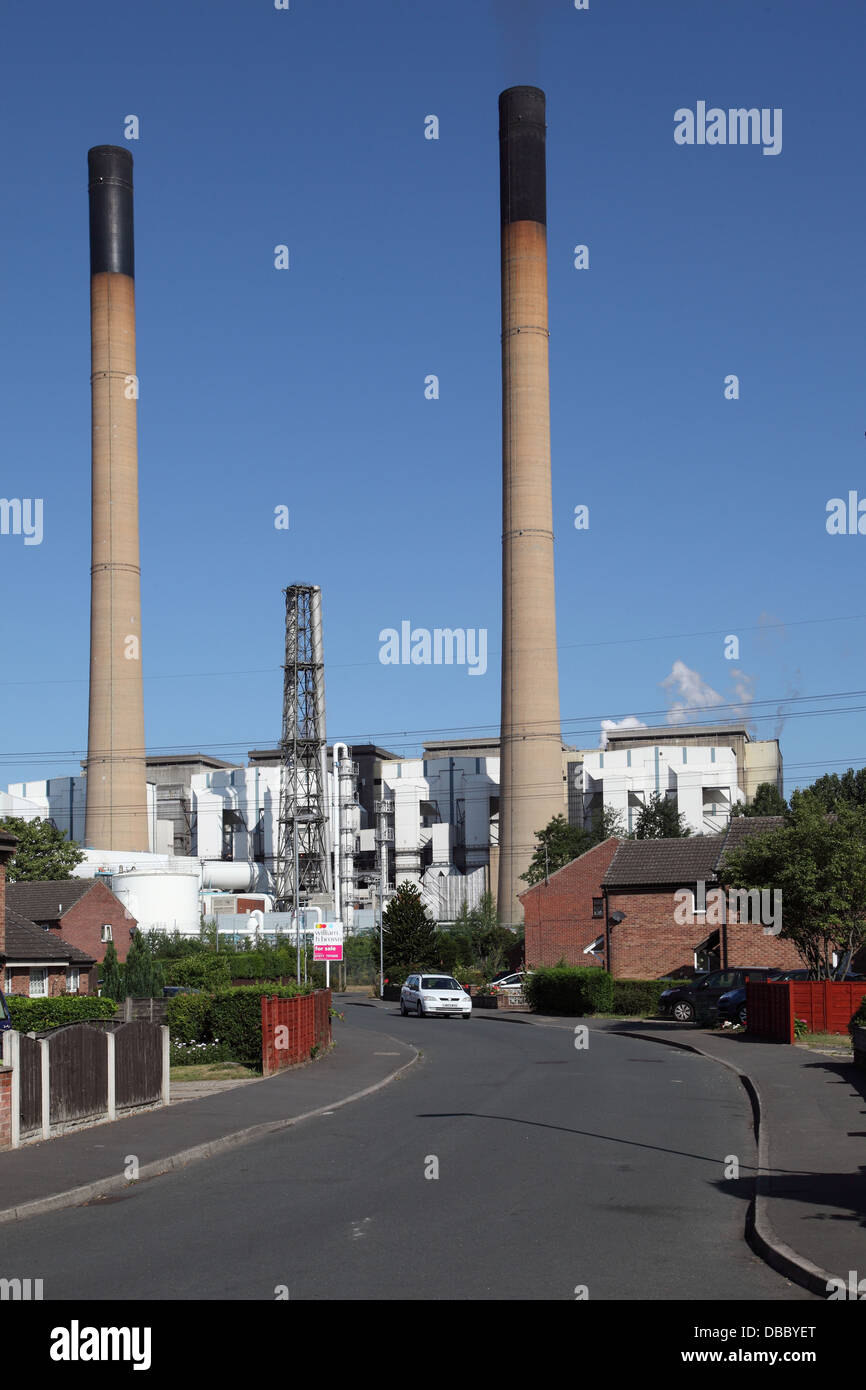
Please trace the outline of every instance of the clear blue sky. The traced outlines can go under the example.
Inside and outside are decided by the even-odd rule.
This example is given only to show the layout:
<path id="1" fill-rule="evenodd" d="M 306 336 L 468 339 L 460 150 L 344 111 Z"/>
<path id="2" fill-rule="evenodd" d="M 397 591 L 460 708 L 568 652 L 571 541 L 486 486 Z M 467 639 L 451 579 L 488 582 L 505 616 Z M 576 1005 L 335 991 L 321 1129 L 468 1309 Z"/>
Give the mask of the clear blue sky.
<path id="1" fill-rule="evenodd" d="M 738 0 L 712 5 L 686 0 L 594 0 L 580 13 L 569 0 L 295 1 L 283 12 L 269 0 L 151 0 L 145 5 L 47 3 L 6 8 L 0 90 L 3 227 L 1 360 L 2 496 L 44 499 L 43 544 L 0 535 L 0 783 L 76 772 L 86 744 L 89 607 L 89 294 L 86 151 L 94 143 L 124 143 L 124 116 L 141 118 L 135 155 L 143 633 L 147 741 L 151 750 L 203 749 L 231 759 L 279 738 L 284 585 L 298 581 L 323 585 L 328 736 L 417 750 L 424 734 L 491 731 L 499 719 L 500 431 L 497 93 L 508 84 L 538 84 L 547 91 L 552 430 L 561 704 L 566 738 L 594 747 L 602 717 L 662 722 L 678 691 L 661 684 L 681 662 L 691 689 L 735 702 L 750 694 L 756 736 L 773 736 L 782 702 L 786 788 L 866 760 L 861 697 L 827 698 L 865 688 L 863 575 L 866 537 L 826 534 L 827 499 L 866 492 L 864 380 L 864 14 L 856 0 Z M 407 618 L 415 626 L 489 629 L 489 671 L 380 665 L 378 632 Z M 674 111 L 697 104 L 783 109 L 783 151 L 674 144 Z M 291 270 L 272 268 L 277 243 L 290 246 Z M 590 246 L 590 269 L 573 269 L 575 244 Z M 426 374 L 440 376 L 440 400 L 424 400 Z M 574 507 L 590 506 L 590 530 L 574 530 Z M 724 659 L 725 635 L 740 637 L 740 661 Z M 727 374 L 739 375 L 740 400 L 723 399 Z M 440 140 L 424 140 L 426 115 L 440 117 Z M 290 530 L 273 528 L 277 505 L 290 508 Z"/>

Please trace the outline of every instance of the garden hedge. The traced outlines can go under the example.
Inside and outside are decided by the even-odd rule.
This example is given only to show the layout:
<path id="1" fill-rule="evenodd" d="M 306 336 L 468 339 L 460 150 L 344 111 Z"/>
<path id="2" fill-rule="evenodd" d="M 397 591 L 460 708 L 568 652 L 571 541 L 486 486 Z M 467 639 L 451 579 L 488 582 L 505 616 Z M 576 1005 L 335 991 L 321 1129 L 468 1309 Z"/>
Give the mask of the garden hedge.
<path id="1" fill-rule="evenodd" d="M 609 1013 L 613 1011 L 613 980 L 607 972 L 597 968 L 553 967 L 541 967 L 524 980 L 525 996 L 531 1010 L 538 1013 L 580 1016 L 596 1013 Z"/>
<path id="2" fill-rule="evenodd" d="M 67 995 L 42 998 L 31 998 L 13 994 L 6 996 L 13 1029 L 23 1033 L 43 1031 L 71 1023 L 89 1020 L 106 1020 L 115 1018 L 117 1010 L 117 1002 L 107 997 Z"/>
<path id="3" fill-rule="evenodd" d="M 676 983 L 668 980 L 618 979 L 613 980 L 613 1003 L 612 1010 L 613 1014 L 634 1015 L 656 1015 L 659 1011 L 661 994 Z"/>

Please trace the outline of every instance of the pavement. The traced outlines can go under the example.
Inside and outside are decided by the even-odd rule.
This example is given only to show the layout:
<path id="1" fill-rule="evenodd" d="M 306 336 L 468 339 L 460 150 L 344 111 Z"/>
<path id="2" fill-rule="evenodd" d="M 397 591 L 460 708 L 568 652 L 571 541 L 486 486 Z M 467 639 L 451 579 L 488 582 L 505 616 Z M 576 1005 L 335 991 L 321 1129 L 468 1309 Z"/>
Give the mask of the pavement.
<path id="1" fill-rule="evenodd" d="M 866 1171 L 863 1141 L 866 1137 L 866 1073 L 844 1057 L 738 1033 L 711 1032 L 694 1025 L 663 1022 L 589 1018 L 586 1022 L 590 1029 L 692 1051 L 728 1067 L 740 1077 L 752 1109 L 758 1148 L 758 1170 L 740 1178 L 754 1188 L 745 1234 L 752 1248 L 781 1274 L 824 1298 L 829 1278 L 841 1278 L 847 1283 L 850 1270 L 866 1276 Z M 575 1021 L 526 1015 L 535 1026 L 573 1028 Z M 490 1018 L 504 1022 L 510 1016 L 491 1013 Z"/>
<path id="2" fill-rule="evenodd" d="M 0 1153 L 0 1224 L 90 1202 L 111 1199 L 111 1194 L 129 1190 L 131 1172 L 139 1181 L 158 1176 L 262 1138 L 318 1114 L 326 1114 L 378 1090 L 416 1061 L 416 1048 L 387 1034 L 383 1020 L 383 1032 L 372 1034 L 341 1024 L 338 1046 L 311 1063 L 270 1077 L 226 1086 L 195 1099 L 185 1096 L 186 1103 L 142 1111 L 125 1119 L 72 1131 L 54 1138 Z"/>

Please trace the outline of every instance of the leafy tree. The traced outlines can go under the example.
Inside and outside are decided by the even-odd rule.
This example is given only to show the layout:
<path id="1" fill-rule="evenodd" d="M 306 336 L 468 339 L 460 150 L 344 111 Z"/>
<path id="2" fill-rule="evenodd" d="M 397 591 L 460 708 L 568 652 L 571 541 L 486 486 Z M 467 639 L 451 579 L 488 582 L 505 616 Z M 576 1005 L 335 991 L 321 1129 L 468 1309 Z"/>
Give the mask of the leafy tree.
<path id="1" fill-rule="evenodd" d="M 787 802 L 780 794 L 775 783 L 767 783 L 759 784 L 753 799 L 750 803 L 737 803 L 732 810 L 732 816 L 756 817 L 785 815 L 788 810 Z"/>
<path id="2" fill-rule="evenodd" d="M 469 939 L 472 952 L 472 963 L 486 975 L 494 974 L 504 967 L 506 951 L 515 945 L 517 939 L 511 930 L 499 925 L 493 893 L 485 892 L 480 899 L 479 906 L 470 913 L 470 934 Z"/>
<path id="3" fill-rule="evenodd" d="M 140 933 L 136 931 L 133 935 L 123 972 L 123 990 L 125 995 L 137 998 L 148 997 L 158 997 L 162 995 L 164 977 L 161 963 L 153 958 Z"/>
<path id="4" fill-rule="evenodd" d="M 423 905 L 418 887 L 406 880 L 397 887 L 396 893 L 383 913 L 382 937 L 385 975 L 398 974 L 402 970 L 435 966 L 437 960 L 436 927 Z M 378 967 L 378 943 L 376 943 L 376 962 Z"/>
<path id="5" fill-rule="evenodd" d="M 563 814 L 555 815 L 544 829 L 535 833 L 538 842 L 528 869 L 520 878 L 532 885 L 538 883 L 557 870 L 577 858 L 595 845 L 611 837 L 622 836 L 624 832 L 620 817 L 611 807 L 607 806 L 594 813 L 590 830 L 569 824 Z"/>
<path id="6" fill-rule="evenodd" d="M 119 1001 L 125 997 L 122 982 L 122 974 L 114 942 L 109 942 L 106 949 L 102 965 L 102 979 L 101 990 L 103 997 Z"/>
<path id="7" fill-rule="evenodd" d="M 832 953 L 842 958 L 866 944 L 866 808 L 840 801 L 832 814 L 827 814 L 820 792 L 793 797 L 791 810 L 784 827 L 750 837 L 727 855 L 719 876 L 723 883 L 734 887 L 779 890 L 782 896 L 782 938 L 792 941 L 809 970 L 819 977 L 833 977 Z"/>
<path id="8" fill-rule="evenodd" d="M 594 811 L 591 815 L 590 842 L 589 848 L 610 838 L 617 838 L 625 836 L 625 830 L 620 813 L 609 806 L 603 806 L 600 810 Z"/>
<path id="9" fill-rule="evenodd" d="M 85 859 L 84 853 L 47 819 L 37 818 L 26 820 L 16 817 L 9 817 L 0 823 L 0 827 L 20 840 L 16 853 L 7 865 L 6 873 L 9 882 L 67 880 L 72 877 L 71 870 Z"/>
<path id="10" fill-rule="evenodd" d="M 835 811 L 841 803 L 866 808 L 866 769 L 861 769 L 856 772 L 850 768 L 840 777 L 837 773 L 823 775 L 807 788 L 794 790 L 791 797 L 791 807 L 799 804 L 803 797 L 808 797 L 816 801 L 828 812 Z"/>
<path id="11" fill-rule="evenodd" d="M 687 838 L 691 833 L 683 814 L 678 811 L 675 801 L 655 792 L 641 809 L 638 816 L 633 838 L 638 840 L 652 838 Z"/>

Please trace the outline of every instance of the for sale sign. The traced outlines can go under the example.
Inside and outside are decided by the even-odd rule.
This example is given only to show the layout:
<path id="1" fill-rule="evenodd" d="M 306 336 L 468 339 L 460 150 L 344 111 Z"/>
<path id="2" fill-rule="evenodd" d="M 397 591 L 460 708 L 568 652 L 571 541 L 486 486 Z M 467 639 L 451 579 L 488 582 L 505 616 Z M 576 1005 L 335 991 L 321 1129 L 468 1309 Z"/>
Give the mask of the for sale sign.
<path id="1" fill-rule="evenodd" d="M 339 922 L 316 923 L 313 935 L 313 957 L 315 961 L 343 961 L 343 924 Z"/>

